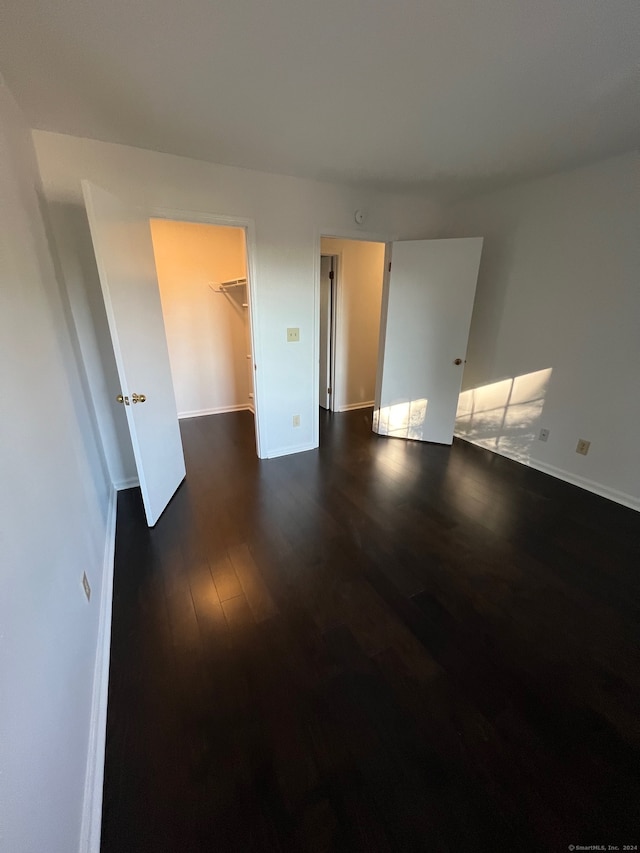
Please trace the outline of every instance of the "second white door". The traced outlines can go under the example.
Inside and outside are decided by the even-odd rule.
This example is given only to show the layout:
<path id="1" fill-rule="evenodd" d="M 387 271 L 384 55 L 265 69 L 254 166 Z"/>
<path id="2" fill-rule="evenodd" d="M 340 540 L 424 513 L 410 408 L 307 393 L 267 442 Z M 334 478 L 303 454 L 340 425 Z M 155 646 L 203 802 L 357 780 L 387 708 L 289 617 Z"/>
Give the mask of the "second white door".
<path id="1" fill-rule="evenodd" d="M 448 444 L 452 443 L 457 406 L 461 385 L 482 246 L 483 238 L 396 242 L 392 244 L 391 267 L 383 297 L 383 325 L 381 339 L 378 388 L 373 425 L 374 431 L 383 435 Z"/>

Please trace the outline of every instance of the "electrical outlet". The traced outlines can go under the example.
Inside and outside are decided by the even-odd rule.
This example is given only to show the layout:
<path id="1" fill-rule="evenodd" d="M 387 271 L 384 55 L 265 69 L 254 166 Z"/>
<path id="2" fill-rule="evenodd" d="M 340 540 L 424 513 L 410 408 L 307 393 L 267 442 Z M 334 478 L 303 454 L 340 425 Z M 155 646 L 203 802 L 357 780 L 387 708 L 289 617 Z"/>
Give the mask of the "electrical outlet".
<path id="1" fill-rule="evenodd" d="M 544 429 L 544 428 L 540 430 L 539 435 L 539 440 L 543 442 L 547 442 L 549 435 L 549 429 Z"/>
<path id="2" fill-rule="evenodd" d="M 294 417 L 292 419 L 293 427 L 297 427 L 296 428 L 300 426 L 300 416 L 301 415 L 297 414 L 292 416 Z"/>
<path id="3" fill-rule="evenodd" d="M 91 588 L 85 571 L 82 578 L 82 584 L 87 600 L 90 601 L 91 595 Z"/>
<path id="4" fill-rule="evenodd" d="M 583 439 L 579 439 L 576 448 L 576 453 L 587 456 L 590 446 L 590 441 L 588 441 Z"/>
<path id="5" fill-rule="evenodd" d="M 287 342 L 299 342 L 300 338 L 299 328 L 287 328 Z"/>

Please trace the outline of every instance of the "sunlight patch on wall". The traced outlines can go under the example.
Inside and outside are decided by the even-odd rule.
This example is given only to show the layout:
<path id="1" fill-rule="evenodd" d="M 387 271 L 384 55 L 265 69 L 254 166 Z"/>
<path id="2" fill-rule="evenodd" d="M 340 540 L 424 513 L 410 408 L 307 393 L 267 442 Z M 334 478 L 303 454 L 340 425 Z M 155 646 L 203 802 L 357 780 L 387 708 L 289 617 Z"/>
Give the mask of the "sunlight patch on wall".
<path id="1" fill-rule="evenodd" d="M 455 435 L 491 450 L 497 451 L 523 462 L 529 461 L 531 445 L 537 436 L 537 429 L 552 371 L 551 367 L 465 391 L 460 394 L 456 418 Z"/>
<path id="2" fill-rule="evenodd" d="M 379 434 L 410 439 L 423 440 L 423 435 L 428 399 L 417 399 L 412 401 L 402 402 L 375 410 L 373 418 L 373 431 Z"/>

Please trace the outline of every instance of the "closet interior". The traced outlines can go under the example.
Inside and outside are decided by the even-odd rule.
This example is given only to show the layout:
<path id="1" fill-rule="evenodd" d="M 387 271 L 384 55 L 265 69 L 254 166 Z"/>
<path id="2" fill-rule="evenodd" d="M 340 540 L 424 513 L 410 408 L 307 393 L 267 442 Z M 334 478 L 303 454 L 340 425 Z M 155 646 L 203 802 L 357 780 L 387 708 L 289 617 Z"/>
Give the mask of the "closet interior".
<path id="1" fill-rule="evenodd" d="M 250 324 L 250 291 L 247 278 L 247 257 L 245 229 L 237 227 L 152 219 L 150 224 L 172 376 L 179 419 L 242 410 L 254 412 L 253 363 Z"/>

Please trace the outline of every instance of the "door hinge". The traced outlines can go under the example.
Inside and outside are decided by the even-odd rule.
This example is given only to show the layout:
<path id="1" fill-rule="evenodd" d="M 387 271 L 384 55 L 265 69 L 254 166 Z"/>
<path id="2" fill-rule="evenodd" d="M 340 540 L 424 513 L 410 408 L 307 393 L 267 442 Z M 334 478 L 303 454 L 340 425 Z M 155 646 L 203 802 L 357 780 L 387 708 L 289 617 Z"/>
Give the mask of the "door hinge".
<path id="1" fill-rule="evenodd" d="M 332 270 L 330 270 L 329 275 L 329 279 L 332 280 L 334 279 L 334 271 Z"/>
<path id="2" fill-rule="evenodd" d="M 327 390 L 328 395 L 331 395 L 332 391 L 331 387 L 330 389 L 329 387 Z"/>
<path id="3" fill-rule="evenodd" d="M 388 271 L 391 272 L 391 262 L 389 262 L 388 267 Z"/>

